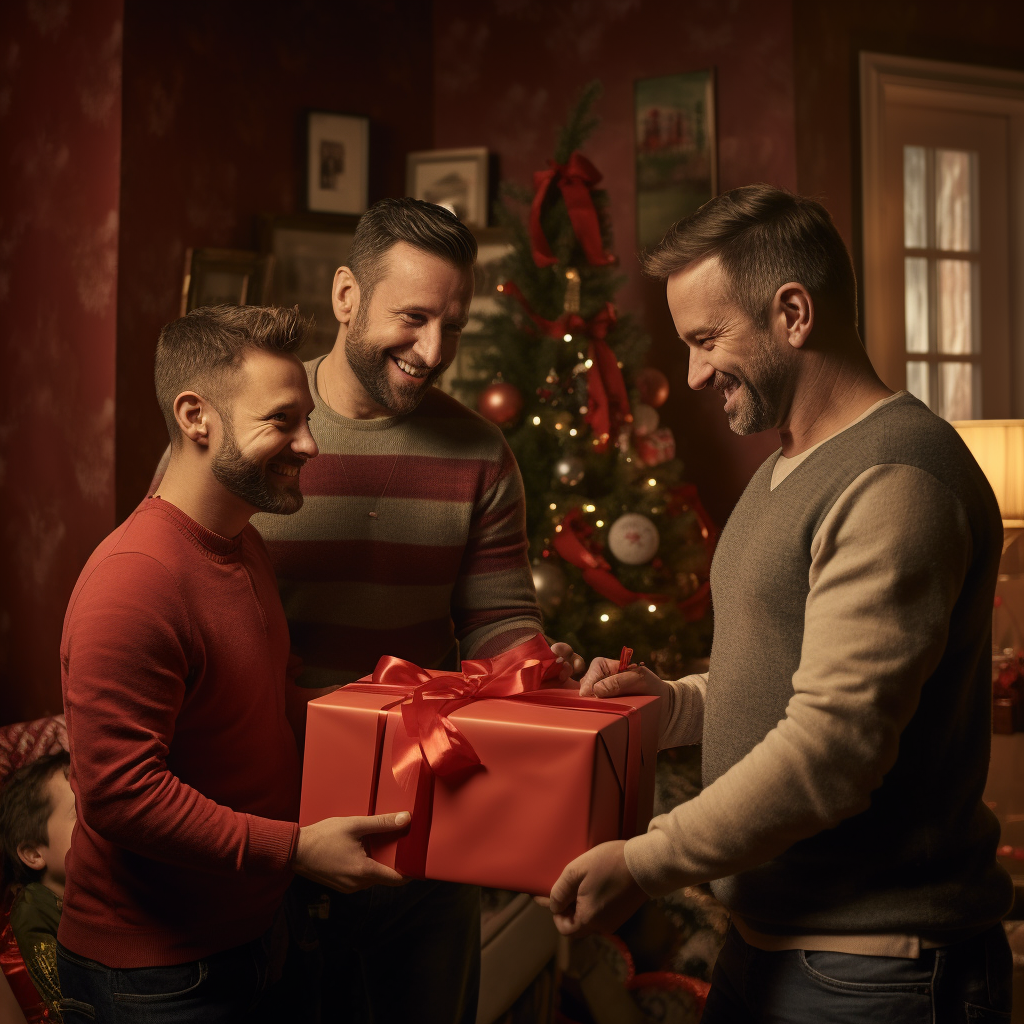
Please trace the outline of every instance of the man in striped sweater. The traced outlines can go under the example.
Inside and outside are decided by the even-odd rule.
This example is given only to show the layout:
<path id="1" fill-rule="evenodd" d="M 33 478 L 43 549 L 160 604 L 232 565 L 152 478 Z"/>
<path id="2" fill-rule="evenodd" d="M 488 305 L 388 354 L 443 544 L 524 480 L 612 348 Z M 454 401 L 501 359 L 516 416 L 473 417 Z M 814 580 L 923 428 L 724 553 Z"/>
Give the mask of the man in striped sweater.
<path id="1" fill-rule="evenodd" d="M 348 266 L 337 269 L 332 300 L 339 327 L 337 342 L 329 355 L 306 364 L 315 407 L 309 421 L 321 455 L 303 471 L 304 507 L 292 517 L 255 516 L 274 563 L 295 651 L 306 664 L 299 682 L 315 695 L 370 673 L 381 655 L 395 655 L 429 668 L 455 667 L 458 658 L 495 656 L 542 631 L 527 553 L 523 486 L 516 463 L 499 429 L 432 386 L 454 358 L 472 297 L 476 243 L 470 231 L 443 208 L 411 199 L 380 201 L 359 222 Z M 303 897 L 317 923 L 324 960 L 322 1019 L 470 1023 L 475 1020 L 479 971 L 479 891 L 474 887 L 414 881 L 401 889 L 374 888 L 357 897 L 305 887 Z M 554 645 L 568 663 L 574 660 L 568 645 Z"/>

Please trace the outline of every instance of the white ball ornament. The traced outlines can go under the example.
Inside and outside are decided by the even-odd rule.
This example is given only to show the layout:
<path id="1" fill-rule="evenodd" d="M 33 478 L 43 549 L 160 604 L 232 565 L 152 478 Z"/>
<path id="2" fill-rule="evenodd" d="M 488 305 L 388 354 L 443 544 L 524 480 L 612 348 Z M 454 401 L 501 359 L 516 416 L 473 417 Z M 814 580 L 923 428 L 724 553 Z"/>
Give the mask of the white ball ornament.
<path id="1" fill-rule="evenodd" d="M 647 436 L 658 428 L 660 418 L 656 409 L 646 403 L 638 403 L 633 411 L 633 432 L 639 437 Z"/>
<path id="2" fill-rule="evenodd" d="M 651 560 L 658 550 L 660 538 L 657 528 L 651 520 L 642 514 L 630 513 L 618 518 L 609 529 L 608 538 L 608 545 L 614 557 L 619 561 L 628 565 L 641 565 Z"/>
<path id="3" fill-rule="evenodd" d="M 561 484 L 572 487 L 577 485 L 583 479 L 585 468 L 582 459 L 576 456 L 566 456 L 556 462 L 554 469 L 555 476 Z"/>

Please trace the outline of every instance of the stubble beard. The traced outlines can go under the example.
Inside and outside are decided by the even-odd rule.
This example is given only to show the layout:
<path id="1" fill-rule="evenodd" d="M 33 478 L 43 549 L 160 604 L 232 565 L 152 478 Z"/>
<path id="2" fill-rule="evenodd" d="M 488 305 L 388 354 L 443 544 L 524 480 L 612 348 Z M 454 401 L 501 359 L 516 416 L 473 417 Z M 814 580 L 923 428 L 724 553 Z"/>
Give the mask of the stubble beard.
<path id="1" fill-rule="evenodd" d="M 355 318 L 346 335 L 344 351 L 350 367 L 369 397 L 379 406 L 394 415 L 404 415 L 412 412 L 421 402 L 430 387 L 447 369 L 449 364 L 441 364 L 419 382 L 402 387 L 395 387 L 388 364 L 392 361 L 390 355 L 384 350 L 375 346 L 370 339 L 367 327 L 368 316 L 365 311 L 368 305 L 361 304 Z"/>
<path id="2" fill-rule="evenodd" d="M 731 430 L 739 435 L 748 435 L 777 427 L 780 419 L 780 412 L 788 384 L 786 365 L 767 331 L 757 334 L 753 355 L 745 372 L 732 375 L 717 370 L 713 385 L 717 389 L 722 389 L 735 382 L 743 387 L 737 394 L 736 407 L 727 414 Z"/>
<path id="3" fill-rule="evenodd" d="M 246 458 L 239 447 L 231 423 L 226 417 L 222 417 L 224 436 L 222 443 L 213 456 L 211 468 L 216 479 L 231 493 L 259 511 L 274 514 L 289 515 L 296 512 L 302 507 L 304 499 L 296 481 L 295 489 L 273 485 L 268 477 L 269 464 Z M 304 461 L 283 453 L 273 461 L 302 467 Z"/>

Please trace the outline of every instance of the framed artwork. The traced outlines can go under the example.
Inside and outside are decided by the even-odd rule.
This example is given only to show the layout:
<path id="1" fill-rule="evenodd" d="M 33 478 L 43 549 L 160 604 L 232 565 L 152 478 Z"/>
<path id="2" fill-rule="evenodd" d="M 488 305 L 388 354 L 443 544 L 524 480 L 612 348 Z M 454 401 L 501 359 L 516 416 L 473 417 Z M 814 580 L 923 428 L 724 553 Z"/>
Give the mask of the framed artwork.
<path id="1" fill-rule="evenodd" d="M 331 292 L 336 269 L 346 263 L 358 220 L 357 216 L 310 214 L 293 216 L 265 216 L 259 220 L 260 249 L 272 259 L 272 273 L 269 289 L 269 301 L 276 305 L 287 307 L 297 306 L 302 313 L 314 317 L 314 324 L 299 352 L 301 359 L 307 360 L 328 352 L 333 345 L 338 327 L 333 311 Z"/>
<path id="2" fill-rule="evenodd" d="M 413 152 L 407 156 L 407 195 L 442 206 L 452 211 L 466 226 L 486 228 L 488 208 L 488 151 L 484 148 L 456 149 Z"/>
<path id="3" fill-rule="evenodd" d="M 637 222 L 637 240 L 639 248 L 648 248 L 660 241 L 669 227 L 711 199 L 717 192 L 716 138 L 713 71 L 707 70 L 639 80 L 635 84 L 635 123 Z"/>
<path id="4" fill-rule="evenodd" d="M 487 343 L 479 334 L 482 327 L 481 317 L 499 312 L 502 308 L 497 297 L 497 285 L 506 279 L 501 272 L 503 259 L 513 250 L 510 234 L 504 228 L 474 228 L 473 232 L 478 244 L 478 258 L 474 268 L 475 284 L 474 295 L 469 311 L 469 321 L 463 332 L 455 360 L 438 385 L 442 390 L 475 409 L 478 385 L 486 381 L 475 368 L 476 356 Z"/>
<path id="5" fill-rule="evenodd" d="M 218 305 L 257 305 L 265 303 L 274 266 L 274 255 L 240 250 L 209 248 L 187 248 L 186 253 L 180 307 L 181 317 L 194 308 Z"/>
<path id="6" fill-rule="evenodd" d="M 310 211 L 359 215 L 368 208 L 369 119 L 364 117 L 313 111 L 307 114 L 307 206 Z"/>

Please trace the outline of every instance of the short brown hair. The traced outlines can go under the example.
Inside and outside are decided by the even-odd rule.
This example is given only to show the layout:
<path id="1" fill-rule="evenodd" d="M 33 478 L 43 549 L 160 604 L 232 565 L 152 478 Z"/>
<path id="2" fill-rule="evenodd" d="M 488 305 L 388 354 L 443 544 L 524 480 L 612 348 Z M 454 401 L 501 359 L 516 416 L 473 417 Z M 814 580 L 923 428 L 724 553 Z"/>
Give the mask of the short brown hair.
<path id="1" fill-rule="evenodd" d="M 376 285 L 384 275 L 386 254 L 396 243 L 403 242 L 436 256 L 458 268 L 472 267 L 477 257 L 477 242 L 470 230 L 446 208 L 424 201 L 406 197 L 382 199 L 373 205 L 362 215 L 357 226 L 348 258 L 348 266 L 359 285 L 362 299 L 368 299 Z"/>
<path id="2" fill-rule="evenodd" d="M 662 280 L 693 263 L 717 256 L 731 283 L 734 298 L 760 328 L 767 326 L 768 310 L 778 288 L 791 280 L 803 284 L 813 298 L 831 306 L 837 315 L 857 325 L 857 302 L 856 281 L 850 256 L 827 210 L 821 203 L 766 184 L 754 184 L 734 189 L 719 195 L 671 227 L 661 242 L 640 257 L 645 274 Z"/>
<path id="3" fill-rule="evenodd" d="M 67 777 L 71 756 L 65 751 L 59 751 L 40 758 L 20 768 L 11 774 L 0 793 L 0 840 L 3 850 L 3 873 L 5 882 L 23 884 L 38 880 L 43 872 L 31 868 L 21 860 L 18 850 L 21 845 L 49 846 L 48 819 L 53 809 L 46 785 L 51 777 L 61 770 Z"/>
<path id="4" fill-rule="evenodd" d="M 157 346 L 154 375 L 157 398 L 173 444 L 180 443 L 180 432 L 176 425 L 173 408 L 176 397 L 184 391 L 194 390 L 213 402 L 214 392 L 226 372 L 237 367 L 248 351 L 256 349 L 283 354 L 295 354 L 312 321 L 293 309 L 273 307 L 220 305 L 194 309 L 186 315 L 166 325 L 161 331 Z"/>

